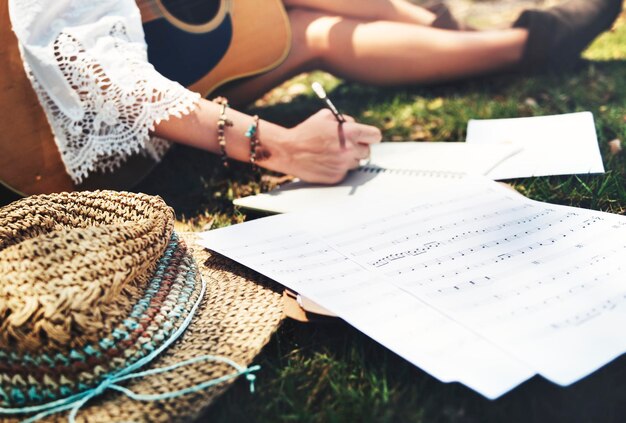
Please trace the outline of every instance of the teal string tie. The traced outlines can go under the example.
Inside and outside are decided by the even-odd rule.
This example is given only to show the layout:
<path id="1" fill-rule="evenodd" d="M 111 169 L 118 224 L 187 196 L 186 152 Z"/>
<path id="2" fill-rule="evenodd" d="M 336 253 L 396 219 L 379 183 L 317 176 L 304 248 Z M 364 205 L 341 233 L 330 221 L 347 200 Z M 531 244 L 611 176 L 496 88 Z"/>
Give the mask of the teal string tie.
<path id="1" fill-rule="evenodd" d="M 25 420 L 22 423 L 31 423 L 60 412 L 70 410 L 68 417 L 69 423 L 75 423 L 76 417 L 81 408 L 90 400 L 101 395 L 109 389 L 120 392 L 133 400 L 142 401 L 154 401 L 170 399 L 197 392 L 230 380 L 245 374 L 250 384 L 250 392 L 254 393 L 255 389 L 254 384 L 257 376 L 252 373 L 259 370 L 260 366 L 256 365 L 249 367 L 242 366 L 230 359 L 222 356 L 204 355 L 179 362 L 169 366 L 134 372 L 150 362 L 179 338 L 191 322 L 203 297 L 206 290 L 206 282 L 201 278 L 202 286 L 200 294 L 189 314 L 180 326 L 165 343 L 137 362 L 104 379 L 99 385 L 86 391 L 66 398 L 35 406 L 16 408 L 0 408 L 0 415 L 9 415 L 39 413 Z M 124 381 L 173 371 L 179 368 L 205 361 L 211 361 L 224 363 L 234 368 L 235 372 L 182 389 L 161 394 L 139 394 L 117 384 Z"/>
<path id="2" fill-rule="evenodd" d="M 250 385 L 250 393 L 253 394 L 255 393 L 255 387 L 256 375 L 252 373 L 247 373 L 246 375 L 246 379 L 249 381 Z M 259 368 L 260 370 L 260 366 L 256 366 Z"/>

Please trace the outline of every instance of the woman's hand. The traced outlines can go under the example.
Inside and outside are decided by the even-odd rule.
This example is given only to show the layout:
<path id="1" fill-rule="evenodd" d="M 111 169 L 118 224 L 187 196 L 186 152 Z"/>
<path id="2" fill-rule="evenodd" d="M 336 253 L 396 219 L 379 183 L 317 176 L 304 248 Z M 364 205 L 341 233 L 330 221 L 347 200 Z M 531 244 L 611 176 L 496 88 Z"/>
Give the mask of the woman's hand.
<path id="1" fill-rule="evenodd" d="M 332 113 L 324 108 L 295 127 L 290 129 L 265 121 L 259 123 L 258 135 L 261 143 L 257 156 L 257 165 L 276 171 L 296 176 L 305 181 L 330 184 L 336 183 L 343 179 L 349 169 L 357 168 L 361 159 L 369 158 L 371 144 L 381 142 L 381 132 L 373 126 L 356 123 L 351 117 L 346 117 L 347 122 L 339 124 Z M 221 154 L 221 149 L 216 135 L 220 106 L 203 98 L 193 112 L 180 118 L 173 118 L 160 122 L 154 130 L 156 135 L 170 140 Z M 230 158 L 248 163 L 250 157 L 250 139 L 245 135 L 253 121 L 252 117 L 232 109 L 227 109 L 227 116 L 233 125 L 226 128 L 226 152 Z"/>
<path id="2" fill-rule="evenodd" d="M 266 146 L 270 151 L 270 157 L 266 163 L 258 163 L 271 169 L 296 176 L 301 179 L 308 182 L 331 184 L 341 181 L 345 176 L 348 170 L 358 167 L 360 160 L 369 158 L 370 152 L 370 145 L 381 141 L 381 131 L 373 126 L 357 123 L 351 118 L 346 116 L 347 122 L 340 124 L 329 110 L 323 109 L 293 128 L 286 130 L 284 138 Z"/>

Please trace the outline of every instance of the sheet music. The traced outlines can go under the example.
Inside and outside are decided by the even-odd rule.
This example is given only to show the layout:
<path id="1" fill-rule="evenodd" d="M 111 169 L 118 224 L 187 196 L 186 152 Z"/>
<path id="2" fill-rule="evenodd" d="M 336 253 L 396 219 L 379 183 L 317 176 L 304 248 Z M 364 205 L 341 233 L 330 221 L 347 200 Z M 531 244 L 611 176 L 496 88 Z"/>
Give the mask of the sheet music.
<path id="1" fill-rule="evenodd" d="M 620 281 L 626 257 L 626 217 L 535 202 L 485 180 L 407 202 L 384 202 L 366 207 L 348 203 L 322 211 L 271 217 L 204 234 L 203 245 L 228 256 L 302 293 L 442 381 L 458 380 L 491 399 L 498 396 L 537 373 L 559 384 L 571 384 L 626 351 L 626 338 L 619 333 L 626 323 L 626 287 Z"/>
<path id="2" fill-rule="evenodd" d="M 301 229 L 301 222 L 293 215 L 280 215 L 220 230 L 203 233 L 201 244 L 258 271 L 305 296 L 341 317 L 356 328 L 443 382 L 459 381 L 490 398 L 494 398 L 511 389 L 534 374 L 530 368 L 474 333 L 395 286 L 380 278 L 329 245 L 320 238 Z"/>

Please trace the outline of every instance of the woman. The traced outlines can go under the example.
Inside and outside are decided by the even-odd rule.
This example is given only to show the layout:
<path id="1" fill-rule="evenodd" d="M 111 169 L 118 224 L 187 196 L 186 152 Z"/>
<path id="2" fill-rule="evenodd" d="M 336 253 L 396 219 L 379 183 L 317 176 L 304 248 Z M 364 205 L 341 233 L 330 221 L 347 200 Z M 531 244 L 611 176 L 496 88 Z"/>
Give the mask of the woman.
<path id="1" fill-rule="evenodd" d="M 284 63 L 272 71 L 239 84 L 226 93 L 234 100 L 244 103 L 254 99 L 284 80 L 300 72 L 315 69 L 326 70 L 345 79 L 381 86 L 438 82 L 500 71 L 535 71 L 566 68 L 578 60 L 581 52 L 598 34 L 610 28 L 622 9 L 622 0 L 567 0 L 555 7 L 545 10 L 525 10 L 509 29 L 482 31 L 466 30 L 454 20 L 443 3 L 434 3 L 427 9 L 402 0 L 371 0 L 355 2 L 350 0 L 283 0 L 288 9 L 292 30 L 292 50 Z"/>
<path id="2" fill-rule="evenodd" d="M 95 171 L 115 169 L 137 151 L 147 153 L 158 159 L 166 149 L 165 139 L 222 154 L 226 164 L 228 158 L 245 161 L 273 170 L 294 175 L 311 182 L 336 183 L 369 154 L 369 145 L 381 141 L 379 129 L 349 120 L 340 125 L 328 111 L 320 111 L 295 127 L 287 129 L 246 115 L 229 108 L 225 102 L 217 103 L 203 99 L 162 76 L 148 63 L 139 10 L 132 0 L 110 0 L 99 2 L 83 0 L 9 0 L 11 21 L 20 44 L 25 67 L 50 123 L 68 173 L 78 183 Z M 228 87 L 227 94 L 234 103 L 247 102 L 296 73 L 315 68 L 324 69 L 346 78 L 379 85 L 433 82 L 502 70 L 552 68 L 570 64 L 596 35 L 609 27 L 621 9 L 621 0 L 573 0 L 552 10 L 524 12 L 511 29 L 496 31 L 461 31 L 455 29 L 455 21 L 445 14 L 440 15 L 402 0 L 378 0 L 360 1 L 357 7 L 349 0 L 285 0 L 292 29 L 292 48 L 286 60 L 274 70 Z"/>

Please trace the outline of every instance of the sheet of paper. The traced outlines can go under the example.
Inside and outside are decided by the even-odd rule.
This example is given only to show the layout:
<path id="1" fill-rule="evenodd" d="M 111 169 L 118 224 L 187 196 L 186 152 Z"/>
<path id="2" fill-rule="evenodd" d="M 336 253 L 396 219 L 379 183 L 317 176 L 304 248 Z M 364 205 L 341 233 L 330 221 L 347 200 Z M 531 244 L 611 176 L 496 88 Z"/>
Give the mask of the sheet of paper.
<path id="1" fill-rule="evenodd" d="M 521 151 L 522 147 L 512 142 L 505 142 L 488 145 L 469 144 L 465 142 L 384 142 L 371 146 L 371 165 L 388 169 L 411 170 L 417 170 L 435 172 L 457 172 L 475 175 L 485 175 L 500 164 Z"/>
<path id="2" fill-rule="evenodd" d="M 574 174 L 603 173 L 604 167 L 598 145 L 593 116 L 590 112 L 575 113 L 549 116 L 504 119 L 470 120 L 468 124 L 466 142 L 471 145 L 498 145 L 503 142 L 511 142 L 522 147 L 522 151 L 506 160 L 486 174 L 489 178 L 498 180 L 522 177 Z"/>
<path id="3" fill-rule="evenodd" d="M 329 206 L 348 199 L 366 198 L 375 201 L 382 196 L 392 196 L 402 198 L 411 198 L 435 190 L 444 190 L 466 176 L 462 173 L 444 172 L 414 171 L 383 172 L 373 167 L 350 172 L 345 179 L 338 184 L 331 186 L 305 183 L 300 181 L 292 182 L 270 192 L 233 200 L 233 204 L 253 210 L 274 213 L 282 213 L 298 211 L 304 211 L 320 207 Z"/>
<path id="4" fill-rule="evenodd" d="M 307 210 L 316 207 L 325 206 L 350 198 L 376 198 L 381 195 L 409 198 L 434 190 L 441 190 L 454 183 L 466 174 L 485 174 L 502 162 L 520 151 L 520 147 L 510 143 L 504 143 L 493 146 L 475 146 L 457 142 L 389 142 L 372 146 L 372 155 L 371 162 L 360 169 L 350 172 L 342 182 L 332 186 L 293 182 L 270 192 L 234 200 L 234 204 L 249 209 L 275 213 Z"/>
<path id="5" fill-rule="evenodd" d="M 336 219 L 328 225 L 310 226 L 332 246 L 369 270 L 378 273 L 392 283 L 493 342 L 529 365 L 541 375 L 558 384 L 567 385 L 583 377 L 626 351 L 626 339 L 615 332 L 626 323 L 626 288 L 621 281 L 626 261 L 626 218 L 587 210 L 555 206 L 531 201 L 496 187 L 482 192 L 465 189 L 443 202 L 433 202 L 392 214 L 387 210 L 374 211 L 335 226 Z"/>
<path id="6" fill-rule="evenodd" d="M 320 238 L 301 229 L 301 221 L 291 215 L 281 215 L 202 234 L 200 244 L 229 257 L 261 273 L 302 294 L 336 314 L 375 340 L 443 382 L 458 381 L 490 398 L 496 398 L 535 374 L 529 367 L 468 329 L 356 263 L 340 252 L 332 248 Z"/>
<path id="7" fill-rule="evenodd" d="M 576 381 L 626 351 L 626 338 L 620 335 L 626 321 L 626 288 L 621 281 L 626 255 L 626 217 L 534 202 L 493 183 L 482 182 L 465 184 L 441 193 L 432 193 L 410 202 L 385 201 L 367 206 L 354 202 L 315 212 L 272 217 L 203 234 L 203 245 L 230 257 L 303 294 L 443 381 L 457 380 L 493 399 L 536 373 L 562 385 Z"/>

